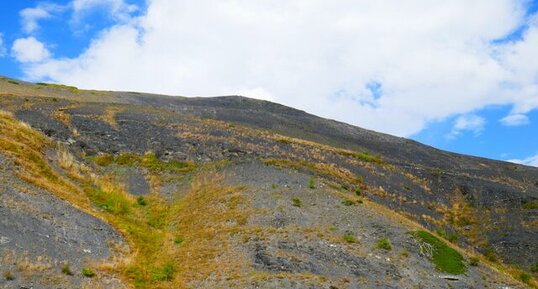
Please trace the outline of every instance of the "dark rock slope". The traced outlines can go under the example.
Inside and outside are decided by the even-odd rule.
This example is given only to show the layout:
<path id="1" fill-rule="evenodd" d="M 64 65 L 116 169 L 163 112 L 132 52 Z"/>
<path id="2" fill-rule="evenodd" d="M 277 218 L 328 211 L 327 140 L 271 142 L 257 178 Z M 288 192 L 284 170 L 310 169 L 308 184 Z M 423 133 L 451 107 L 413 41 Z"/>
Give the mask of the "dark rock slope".
<path id="1" fill-rule="evenodd" d="M 131 253 L 126 248 L 114 253 L 111 248 L 130 244 L 131 252 L 142 250 L 129 218 L 148 218 L 149 229 L 162 238 L 162 249 L 172 245 L 170 265 L 157 263 L 158 272 L 150 268 L 157 253 L 132 258 L 144 258 L 145 269 L 132 265 L 94 266 L 105 289 L 131 285 L 142 288 L 168 288 L 172 286 L 198 288 L 493 288 L 525 286 L 504 273 L 532 286 L 532 266 L 538 262 L 538 169 L 514 164 L 444 152 L 407 139 L 390 136 L 325 119 L 273 103 L 232 96 L 209 98 L 185 98 L 134 93 L 86 91 L 64 86 L 26 83 L 2 78 L 0 82 L 0 110 L 10 112 L 14 118 L 26 123 L 51 143 L 43 152 L 51 167 L 81 191 L 87 192 L 90 203 L 73 203 L 78 209 L 67 206 L 70 200 L 60 201 L 42 186 L 13 173 L 19 164 L 16 153 L 2 152 L 0 223 L 0 248 L 5 260 L 11 255 L 47 258 L 50 270 L 58 269 L 56 263 L 70 262 L 76 277 L 59 274 L 57 283 L 69 289 L 92 283 L 78 272 L 89 264 Z M 465 275 L 440 269 L 432 253 L 409 232 L 419 230 L 432 231 L 449 246 L 459 246 L 464 259 Z M 18 277 L 23 275 L 42 276 L 18 271 L 9 262 L 3 261 L 1 270 L 16 275 L 14 281 L 0 280 L 0 286 L 7 288 L 18 282 L 45 284 L 42 277 Z M 194 197 L 199 179 L 214 174 L 215 187 L 225 186 L 224 195 L 234 193 L 224 199 L 208 193 Z M 133 208 L 118 208 L 96 192 L 105 191 L 111 186 L 124 191 Z M 164 223 L 156 225 L 146 210 L 159 211 L 152 207 L 157 201 L 165 208 L 160 216 Z M 182 225 L 182 221 L 193 217 L 194 212 L 205 212 L 210 224 L 198 224 L 198 220 Z M 59 147 L 65 148 L 76 165 L 78 174 L 58 154 Z M 203 267 L 185 260 L 186 255 L 206 260 Z M 192 231 L 203 232 L 212 226 L 211 238 Z M 471 266 L 471 255 L 480 259 L 479 266 Z M 391 249 L 383 249 L 382 239 L 391 243 Z M 213 244 L 217 239 L 227 245 Z M 200 249 L 209 253 L 198 256 Z M 28 189 L 17 189 L 16 183 Z"/>

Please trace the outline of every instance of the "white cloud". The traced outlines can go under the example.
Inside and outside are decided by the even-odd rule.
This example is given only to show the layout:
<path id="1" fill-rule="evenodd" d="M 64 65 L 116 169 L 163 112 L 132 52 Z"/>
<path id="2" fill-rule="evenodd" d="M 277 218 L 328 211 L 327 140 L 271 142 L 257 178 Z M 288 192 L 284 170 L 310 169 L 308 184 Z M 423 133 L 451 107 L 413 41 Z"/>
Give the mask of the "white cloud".
<path id="1" fill-rule="evenodd" d="M 42 2 L 37 5 L 36 7 L 28 8 L 21 10 L 19 14 L 21 18 L 22 28 L 25 33 L 30 34 L 34 32 L 40 28 L 38 21 L 44 19 L 51 18 L 54 13 L 61 11 L 65 8 L 59 5 L 50 3 Z"/>
<path id="2" fill-rule="evenodd" d="M 515 159 L 507 160 L 507 161 L 515 163 L 538 167 L 538 154 L 534 155 L 524 159 Z"/>
<path id="3" fill-rule="evenodd" d="M 460 116 L 455 120 L 451 133 L 446 137 L 453 138 L 461 134 L 462 132 L 467 131 L 473 132 L 476 135 L 480 134 L 484 129 L 486 123 L 485 119 L 479 116 L 472 114 L 468 115 L 464 115 Z"/>
<path id="4" fill-rule="evenodd" d="M 139 8 L 135 5 L 128 4 L 122 0 L 73 0 L 71 3 L 71 7 L 73 11 L 72 21 L 76 23 L 80 22 L 85 15 L 87 13 L 96 9 L 105 8 L 108 13 L 114 18 L 118 20 L 125 21 L 130 19 L 130 15 Z"/>
<path id="5" fill-rule="evenodd" d="M 511 114 L 499 120 L 501 123 L 506 126 L 517 126 L 524 125 L 529 123 L 529 120 L 527 116 L 523 114 Z"/>
<path id="6" fill-rule="evenodd" d="M 430 122 L 468 113 L 493 104 L 514 105 L 513 114 L 525 113 L 538 107 L 538 32 L 538 23 L 533 19 L 525 19 L 523 1 L 508 0 L 400 1 L 331 1 L 314 0 L 266 1 L 191 1 L 151 0 L 144 15 L 116 25 L 102 32 L 80 56 L 70 59 L 50 59 L 42 63 L 26 66 L 26 75 L 29 80 L 49 79 L 88 88 L 135 90 L 181 95 L 220 95 L 250 93 L 323 116 L 394 134 L 408 136 L 420 131 Z M 527 22 L 530 27 L 521 41 L 493 45 L 492 40 L 501 38 Z M 109 8 L 124 2 L 117 0 L 73 0 L 81 6 L 106 2 Z M 378 83 L 380 89 L 374 91 L 368 84 Z"/>
<path id="7" fill-rule="evenodd" d="M 3 35 L 4 34 L 0 33 L 0 57 L 1 57 L 5 56 L 6 52 L 6 50 L 3 39 Z"/>
<path id="8" fill-rule="evenodd" d="M 18 62 L 25 63 L 38 63 L 47 60 L 50 56 L 48 49 L 40 41 L 33 37 L 26 38 L 20 38 L 14 41 L 11 51 L 12 56 L 16 58 Z"/>

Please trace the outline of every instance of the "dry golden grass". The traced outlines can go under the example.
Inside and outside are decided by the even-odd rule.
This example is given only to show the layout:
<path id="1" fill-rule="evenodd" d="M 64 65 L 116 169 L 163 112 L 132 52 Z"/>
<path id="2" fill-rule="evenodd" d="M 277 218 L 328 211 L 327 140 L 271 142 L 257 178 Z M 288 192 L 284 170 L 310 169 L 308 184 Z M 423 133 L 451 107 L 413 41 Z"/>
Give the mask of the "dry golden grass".
<path id="1" fill-rule="evenodd" d="M 49 164 L 43 152 L 46 147 L 51 147 L 52 143 L 43 135 L 34 130 L 28 125 L 17 120 L 9 113 L 0 111 L 0 151 L 14 157 L 14 162 L 21 167 L 22 170 L 18 172 L 19 177 L 39 187 L 52 192 L 62 199 L 69 201 L 73 205 L 87 210 L 89 206 L 88 200 L 84 193 L 78 187 L 55 171 Z"/>
<path id="2" fill-rule="evenodd" d="M 111 127 L 116 128 L 117 128 L 116 114 L 122 111 L 126 108 L 119 106 L 107 106 L 104 113 L 100 118 L 104 121 L 108 123 Z"/>

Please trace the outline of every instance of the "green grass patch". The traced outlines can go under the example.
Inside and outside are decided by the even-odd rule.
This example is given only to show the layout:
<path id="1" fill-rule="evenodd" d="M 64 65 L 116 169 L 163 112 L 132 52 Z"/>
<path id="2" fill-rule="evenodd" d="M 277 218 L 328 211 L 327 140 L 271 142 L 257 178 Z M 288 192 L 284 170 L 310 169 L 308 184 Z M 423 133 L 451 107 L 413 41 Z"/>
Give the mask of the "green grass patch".
<path id="1" fill-rule="evenodd" d="M 377 241 L 376 246 L 377 248 L 385 250 L 390 250 L 392 249 L 392 245 L 389 239 L 385 238 L 382 238 Z"/>
<path id="2" fill-rule="evenodd" d="M 162 266 L 162 267 L 154 269 L 150 277 L 151 281 L 172 281 L 175 270 L 174 267 L 172 263 L 167 263 Z"/>
<path id="3" fill-rule="evenodd" d="M 123 196 L 121 192 L 117 192 L 113 191 L 111 192 L 105 191 L 97 188 L 89 191 L 89 197 L 93 204 L 98 207 L 109 213 L 117 215 L 124 215 L 130 212 L 131 207 L 131 203 L 128 199 Z"/>
<path id="4" fill-rule="evenodd" d="M 315 179 L 312 175 L 309 180 L 309 188 L 311 189 L 315 189 Z"/>
<path id="5" fill-rule="evenodd" d="M 380 164 L 384 163 L 383 162 L 383 160 L 378 156 L 369 154 L 368 152 L 360 152 L 342 151 L 337 152 L 341 155 L 354 158 L 362 161 Z"/>
<path id="6" fill-rule="evenodd" d="M 462 274 L 466 272 L 467 268 L 465 264 L 463 256 L 458 252 L 436 237 L 427 231 L 418 231 L 409 232 L 413 236 L 421 243 L 421 246 L 429 257 L 439 271 L 445 272 L 451 274 Z"/>
<path id="7" fill-rule="evenodd" d="M 183 162 L 175 160 L 165 161 L 160 160 L 156 155 L 151 152 L 148 152 L 143 155 L 139 155 L 125 152 L 115 156 L 105 154 L 99 155 L 93 158 L 93 161 L 100 166 L 108 166 L 112 164 L 116 164 L 122 166 L 138 166 L 146 168 L 154 173 L 165 171 L 175 173 L 191 172 L 195 167 L 193 163 L 189 162 Z"/>
<path id="8" fill-rule="evenodd" d="M 142 206 L 146 206 L 147 204 L 147 202 L 143 196 L 138 196 L 136 200 L 138 205 Z"/>
<path id="9" fill-rule="evenodd" d="M 293 197 L 292 200 L 292 205 L 296 207 L 301 207 L 302 205 L 302 201 L 297 197 Z"/>
<path id="10" fill-rule="evenodd" d="M 341 203 L 345 206 L 352 206 L 356 205 L 356 202 L 352 200 L 347 199 L 349 200 L 345 200 Z"/>
<path id="11" fill-rule="evenodd" d="M 90 268 L 86 267 L 84 267 L 81 272 L 81 273 L 84 277 L 91 278 L 95 276 L 95 274 Z"/>
<path id="12" fill-rule="evenodd" d="M 353 235 L 349 234 L 344 234 L 342 237 L 344 241 L 346 241 L 348 243 L 358 243 L 358 242 L 357 238 Z"/>
<path id="13" fill-rule="evenodd" d="M 523 209 L 529 210 L 534 209 L 538 209 L 538 201 L 528 201 L 530 202 L 525 202 L 522 206 Z"/>
<path id="14" fill-rule="evenodd" d="M 66 275 L 70 276 L 74 275 L 71 269 L 70 268 L 69 264 L 65 263 L 67 264 L 62 265 L 61 270 L 62 273 Z"/>
<path id="15" fill-rule="evenodd" d="M 536 263 L 532 264 L 530 268 L 531 272 L 538 273 L 538 262 L 534 262 Z"/>

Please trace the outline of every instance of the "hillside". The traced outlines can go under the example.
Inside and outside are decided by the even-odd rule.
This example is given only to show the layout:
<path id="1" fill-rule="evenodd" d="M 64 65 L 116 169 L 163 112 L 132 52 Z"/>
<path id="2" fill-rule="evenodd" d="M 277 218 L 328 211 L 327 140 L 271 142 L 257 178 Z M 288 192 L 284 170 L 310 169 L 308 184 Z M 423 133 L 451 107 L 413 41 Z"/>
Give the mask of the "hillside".
<path id="1" fill-rule="evenodd" d="M 130 92 L 87 91 L 67 86 L 0 78 L 0 250 L 0 288 L 160 288 L 515 288 L 538 287 L 538 168 L 445 152 L 416 142 L 325 119 L 278 104 L 236 96 L 205 98 L 174 97 Z"/>

